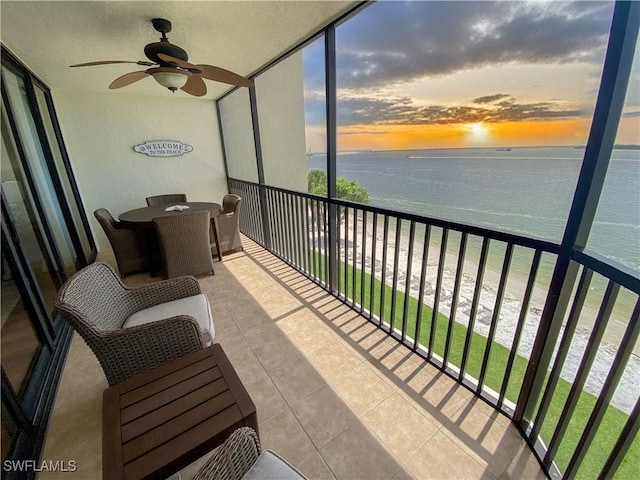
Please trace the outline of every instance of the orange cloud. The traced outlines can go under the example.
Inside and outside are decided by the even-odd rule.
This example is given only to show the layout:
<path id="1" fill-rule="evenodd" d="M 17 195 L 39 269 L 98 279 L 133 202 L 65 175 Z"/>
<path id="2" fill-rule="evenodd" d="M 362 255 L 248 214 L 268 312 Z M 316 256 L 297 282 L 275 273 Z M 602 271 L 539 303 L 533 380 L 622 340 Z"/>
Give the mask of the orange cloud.
<path id="1" fill-rule="evenodd" d="M 562 119 L 553 121 L 528 121 L 488 123 L 482 125 L 484 135 L 478 135 L 478 127 L 470 128 L 470 124 L 430 125 L 359 125 L 340 127 L 338 131 L 338 147 L 339 151 L 360 150 L 394 150 L 440 148 L 456 148 L 489 146 L 560 145 L 582 145 L 586 143 L 591 119 Z"/>

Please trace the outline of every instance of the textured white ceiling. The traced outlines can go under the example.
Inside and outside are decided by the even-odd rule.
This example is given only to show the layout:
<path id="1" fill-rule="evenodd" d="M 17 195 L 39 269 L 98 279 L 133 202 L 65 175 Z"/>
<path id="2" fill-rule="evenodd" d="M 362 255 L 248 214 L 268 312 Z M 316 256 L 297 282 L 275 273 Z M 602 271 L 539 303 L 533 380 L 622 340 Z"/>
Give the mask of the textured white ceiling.
<path id="1" fill-rule="evenodd" d="M 104 60 L 147 60 L 142 50 L 146 44 L 158 41 L 161 34 L 153 29 L 151 18 L 166 18 L 172 22 L 172 31 L 167 35 L 170 41 L 186 50 L 191 62 L 218 66 L 246 76 L 281 54 L 359 2 L 347 1 L 96 1 L 2 1 L 0 5 L 1 28 L 0 37 L 3 43 L 51 88 L 107 92 L 110 82 L 125 73 L 146 69 L 133 64 L 121 64 L 76 68 L 68 68 L 73 64 Z M 152 78 L 148 78 L 118 90 L 110 90 L 114 94 L 136 94 L 171 96 L 171 92 L 157 84 Z M 216 98 L 230 89 L 229 85 L 205 80 L 208 91 L 206 99 Z M 174 94 L 191 97 L 182 91 Z"/>

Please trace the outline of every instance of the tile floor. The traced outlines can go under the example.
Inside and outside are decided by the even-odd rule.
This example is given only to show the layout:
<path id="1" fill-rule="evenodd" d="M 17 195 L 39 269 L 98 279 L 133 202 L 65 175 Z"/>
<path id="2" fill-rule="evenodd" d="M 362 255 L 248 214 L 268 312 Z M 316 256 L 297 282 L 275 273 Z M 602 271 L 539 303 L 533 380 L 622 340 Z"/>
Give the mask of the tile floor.
<path id="1" fill-rule="evenodd" d="M 215 262 L 215 275 L 199 280 L 210 301 L 216 329 L 216 341 L 221 343 L 257 406 L 262 446 L 277 451 L 311 479 L 529 479 L 545 478 L 535 458 L 510 422 L 456 383 L 394 341 L 311 282 L 254 243 L 244 239 L 245 251 L 225 257 L 224 263 Z M 42 459 L 76 460 L 78 469 L 73 473 L 41 473 L 39 479 L 76 478 L 86 480 L 101 479 L 101 421 L 102 391 L 108 386 L 97 361 L 77 334 L 72 344 L 51 419 Z M 196 462 L 171 478 L 190 479 L 200 463 Z M 127 277 L 127 284 L 135 285 L 152 281 L 146 274 Z"/>

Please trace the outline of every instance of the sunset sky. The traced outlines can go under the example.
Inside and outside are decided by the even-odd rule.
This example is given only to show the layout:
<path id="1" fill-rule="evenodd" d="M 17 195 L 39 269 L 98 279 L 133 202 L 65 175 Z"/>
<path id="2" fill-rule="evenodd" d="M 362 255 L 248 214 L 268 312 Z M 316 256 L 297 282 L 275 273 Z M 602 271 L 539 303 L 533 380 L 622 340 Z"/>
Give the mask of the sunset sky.
<path id="1" fill-rule="evenodd" d="M 578 2 L 537 0 L 532 2 L 384 1 L 371 5 L 336 29 L 338 98 L 338 151 L 462 147 L 545 145 L 584 145 L 587 138 L 600 79 L 614 2 Z M 324 119 L 324 58 L 321 39 L 304 49 L 305 87 L 305 109 L 308 149 L 314 152 L 325 152 Z M 616 143 L 640 145 L 640 73 L 636 62 Z"/>

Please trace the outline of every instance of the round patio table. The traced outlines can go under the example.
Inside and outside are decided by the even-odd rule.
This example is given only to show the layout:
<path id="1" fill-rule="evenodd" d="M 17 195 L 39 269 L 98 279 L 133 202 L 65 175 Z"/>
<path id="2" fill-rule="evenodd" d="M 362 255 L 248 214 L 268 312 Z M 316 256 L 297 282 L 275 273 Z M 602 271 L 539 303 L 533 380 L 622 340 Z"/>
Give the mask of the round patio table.
<path id="1" fill-rule="evenodd" d="M 175 204 L 165 204 L 163 205 L 149 206 L 135 209 L 124 212 L 119 215 L 119 220 L 125 227 L 138 229 L 143 231 L 145 242 L 146 253 L 150 263 L 150 270 L 152 274 L 155 269 L 153 265 L 152 254 L 157 245 L 157 241 L 153 223 L 153 219 L 164 216 L 181 215 L 183 212 L 179 211 L 164 211 Z M 210 202 L 180 202 L 175 205 L 182 205 L 190 207 L 183 211 L 188 212 L 208 211 L 213 222 L 212 221 L 213 228 L 214 240 L 217 246 L 219 260 L 222 261 L 222 256 L 218 233 L 217 217 L 222 210 L 221 204 Z"/>

